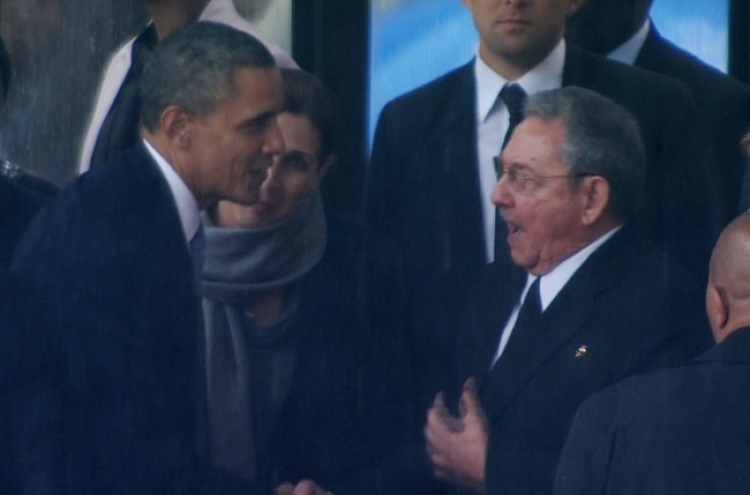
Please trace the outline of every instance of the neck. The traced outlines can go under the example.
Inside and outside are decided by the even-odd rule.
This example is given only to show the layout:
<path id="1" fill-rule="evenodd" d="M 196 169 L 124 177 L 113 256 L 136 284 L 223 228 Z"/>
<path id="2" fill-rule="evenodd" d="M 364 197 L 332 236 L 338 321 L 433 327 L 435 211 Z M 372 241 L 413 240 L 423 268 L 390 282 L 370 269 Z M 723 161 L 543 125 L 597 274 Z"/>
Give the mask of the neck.
<path id="1" fill-rule="evenodd" d="M 497 53 L 484 43 L 480 41 L 479 51 L 479 55 L 484 62 L 498 74 L 507 80 L 513 82 L 518 80 L 537 66 L 547 58 L 558 45 L 562 39 L 562 34 L 561 34 L 549 44 L 542 48 L 526 53 L 510 55 Z"/>
<path id="2" fill-rule="evenodd" d="M 190 173 L 191 169 L 190 163 L 186 162 L 187 157 L 185 153 L 181 153 L 163 133 L 158 130 L 153 134 L 144 127 L 141 131 L 141 135 L 166 161 L 179 176 L 191 192 L 195 198 L 201 212 L 216 203 L 217 199 L 206 194 L 201 186 L 202 182 L 195 180 L 194 175 Z"/>
<path id="3" fill-rule="evenodd" d="M 145 6 L 152 18 L 157 31 L 158 39 L 161 40 L 173 31 L 183 26 L 192 20 L 198 17 L 207 4 L 209 0 L 164 0 L 156 2 L 146 2 Z"/>

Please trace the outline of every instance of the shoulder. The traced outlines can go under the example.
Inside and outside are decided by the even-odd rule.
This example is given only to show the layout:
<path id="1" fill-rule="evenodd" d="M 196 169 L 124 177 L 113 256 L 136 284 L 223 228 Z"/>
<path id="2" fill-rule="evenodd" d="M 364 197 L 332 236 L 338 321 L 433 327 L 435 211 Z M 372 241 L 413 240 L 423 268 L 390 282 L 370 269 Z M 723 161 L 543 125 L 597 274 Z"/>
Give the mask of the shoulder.
<path id="1" fill-rule="evenodd" d="M 436 79 L 393 99 L 386 107 L 389 108 L 406 108 L 416 111 L 424 107 L 429 108 L 434 108 L 437 101 L 445 103 L 444 99 L 457 92 L 466 86 L 474 87 L 474 78 L 473 63 L 470 62 L 441 76 Z"/>
<path id="2" fill-rule="evenodd" d="M 656 31 L 652 29 L 636 61 L 636 66 L 663 74 L 683 81 L 694 91 L 704 91 L 718 99 L 732 98 L 736 99 L 735 103 L 750 100 L 750 86 L 743 83 L 721 72 L 717 69 L 707 64 L 692 54 L 678 47 L 664 38 Z"/>
<path id="3" fill-rule="evenodd" d="M 569 44 L 563 78 L 564 85 L 579 85 L 598 92 L 620 103 L 638 101 L 640 106 L 651 104 L 661 106 L 669 102 L 687 102 L 692 104 L 692 97 L 688 88 L 684 83 L 657 73 L 626 65 L 619 62 L 610 60 Z"/>

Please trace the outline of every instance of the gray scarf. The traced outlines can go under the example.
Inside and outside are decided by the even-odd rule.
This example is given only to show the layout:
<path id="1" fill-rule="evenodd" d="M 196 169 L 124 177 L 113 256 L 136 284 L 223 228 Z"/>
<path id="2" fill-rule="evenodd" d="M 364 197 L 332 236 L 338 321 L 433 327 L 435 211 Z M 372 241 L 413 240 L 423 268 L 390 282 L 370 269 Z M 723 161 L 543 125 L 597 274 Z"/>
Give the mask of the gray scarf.
<path id="1" fill-rule="evenodd" d="M 247 303 L 247 293 L 283 287 L 299 279 L 313 268 L 322 259 L 326 245 L 326 225 L 320 193 L 314 190 L 303 202 L 293 216 L 283 222 L 259 229 L 226 228 L 215 226 L 207 214 L 202 214 L 206 239 L 205 258 L 201 287 L 203 296 L 225 304 L 242 305 Z"/>
<path id="2" fill-rule="evenodd" d="M 250 392 L 250 368 L 248 359 L 247 338 L 242 329 L 243 307 L 250 292 L 283 287 L 297 280 L 312 269 L 322 259 L 326 244 L 326 227 L 321 197 L 317 191 L 307 197 L 292 217 L 285 221 L 262 229 L 223 228 L 215 226 L 207 213 L 202 216 L 206 239 L 205 260 L 202 278 L 203 311 L 205 324 L 209 439 L 210 457 L 214 465 L 251 480 L 255 478 L 256 453 Z"/>

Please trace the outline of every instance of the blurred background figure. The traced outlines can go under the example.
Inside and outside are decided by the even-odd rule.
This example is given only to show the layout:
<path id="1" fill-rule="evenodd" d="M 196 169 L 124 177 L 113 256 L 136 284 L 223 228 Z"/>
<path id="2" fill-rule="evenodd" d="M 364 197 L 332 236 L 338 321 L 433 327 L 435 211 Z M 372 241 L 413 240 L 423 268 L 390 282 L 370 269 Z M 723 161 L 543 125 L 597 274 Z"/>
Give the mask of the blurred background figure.
<path id="1" fill-rule="evenodd" d="M 113 56 L 105 73 L 83 146 L 79 167 L 81 173 L 109 162 L 124 150 L 134 145 L 138 140 L 140 102 L 137 89 L 143 66 L 158 41 L 174 30 L 194 20 L 218 22 L 248 33 L 257 38 L 271 51 L 279 67 L 297 67 L 291 57 L 272 41 L 238 14 L 231 0 L 145 0 L 143 4 L 153 20 L 141 34 L 127 43 Z"/>
<path id="2" fill-rule="evenodd" d="M 745 165 L 741 149 L 737 144 L 750 124 L 750 86 L 722 73 L 664 38 L 648 15 L 654 0 L 584 0 L 583 6 L 568 19 L 566 37 L 569 41 L 603 56 L 644 69 L 662 74 L 684 82 L 691 90 L 699 110 L 700 116 L 707 124 L 713 147 L 715 165 L 723 181 L 725 200 L 722 206 L 723 218 L 726 224 L 736 215 Z"/>
<path id="3" fill-rule="evenodd" d="M 394 472 L 396 455 L 407 436 L 409 359 L 404 344 L 405 299 L 400 258 L 389 246 L 360 227 L 325 216 L 318 186 L 335 160 L 336 126 L 332 98 L 319 80 L 301 70 L 284 70 L 284 106 L 278 120 L 287 146 L 283 154 L 277 156 L 262 187 L 259 201 L 250 207 L 224 201 L 203 215 L 207 244 L 202 286 L 207 352 L 211 459 L 216 465 L 256 481 L 261 493 L 270 493 L 284 482 L 286 490 L 306 478 L 337 494 L 395 493 L 394 482 L 404 480 Z"/>
<path id="4" fill-rule="evenodd" d="M 56 194 L 57 188 L 51 184 L 35 176 L 28 173 L 20 166 L 4 159 L 0 159 L 0 285 L 5 285 L 7 278 L 7 272 L 18 241 L 36 212 L 48 198 Z M 0 114 L 3 111 L 11 83 L 12 67 L 9 55 L 5 47 L 4 41 L 0 37 Z"/>

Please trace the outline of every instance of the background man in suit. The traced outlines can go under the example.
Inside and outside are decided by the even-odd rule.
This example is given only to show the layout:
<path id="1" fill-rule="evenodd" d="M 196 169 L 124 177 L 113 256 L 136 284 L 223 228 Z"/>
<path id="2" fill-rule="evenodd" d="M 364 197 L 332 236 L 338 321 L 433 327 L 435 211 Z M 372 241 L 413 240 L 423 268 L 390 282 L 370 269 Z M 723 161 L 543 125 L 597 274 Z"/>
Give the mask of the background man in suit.
<path id="1" fill-rule="evenodd" d="M 731 224 L 722 234 L 714 250 L 710 266 L 710 277 L 706 293 L 705 306 L 717 345 L 684 367 L 627 380 L 601 391 L 584 402 L 576 416 L 558 468 L 554 494 L 621 494 L 748 493 L 750 489 L 750 473 L 747 468 L 750 462 L 750 316 L 750 214 L 745 213 Z"/>
<path id="2" fill-rule="evenodd" d="M 248 33 L 261 41 L 271 52 L 279 67 L 297 68 L 296 64 L 287 53 L 243 18 L 236 10 L 232 0 L 142 0 L 153 21 L 139 36 L 128 41 L 112 58 L 105 72 L 82 149 L 79 165 L 80 173 L 112 161 L 118 154 L 139 141 L 139 103 L 136 89 L 146 60 L 158 42 L 174 30 L 194 20 L 218 22 Z"/>
<path id="3" fill-rule="evenodd" d="M 375 135 L 367 187 L 366 218 L 371 225 L 396 241 L 404 253 L 407 287 L 411 299 L 416 387 L 426 408 L 451 374 L 457 316 L 470 287 L 490 260 L 510 264 L 503 221 L 496 226 L 496 210 L 489 199 L 497 179 L 491 158 L 499 152 L 513 122 L 519 121 L 521 95 L 514 98 L 511 87 L 522 88 L 526 95 L 563 86 L 585 86 L 625 106 L 635 117 L 641 130 L 647 154 L 645 206 L 636 218 L 642 233 L 658 242 L 696 273 L 704 274 L 715 238 L 719 235 L 717 180 L 711 177 L 709 147 L 687 87 L 673 80 L 606 60 L 564 43 L 563 37 L 567 15 L 577 9 L 582 0 L 467 0 L 463 2 L 472 12 L 480 39 L 477 56 L 472 62 L 388 104 L 381 114 Z"/>
<path id="4" fill-rule="evenodd" d="M 567 20 L 566 37 L 571 42 L 608 58 L 674 78 L 683 82 L 689 87 L 698 106 L 702 119 L 706 121 L 711 133 L 715 165 L 722 179 L 726 195 L 723 207 L 724 222 L 728 222 L 736 215 L 745 164 L 738 142 L 750 125 L 750 87 L 720 72 L 662 37 L 649 17 L 649 12 L 654 0 L 584 0 L 583 6 Z M 744 209 L 750 207 L 749 202 Z"/>
<path id="5" fill-rule="evenodd" d="M 633 220 L 643 197 L 644 155 L 637 125 L 624 109 L 597 94 L 581 88 L 565 88 L 535 94 L 526 101 L 525 120 L 518 125 L 498 164 L 500 176 L 492 197 L 508 227 L 510 252 L 515 267 L 496 263 L 490 265 L 475 292 L 459 337 L 459 370 L 464 384 L 459 417 L 450 416 L 440 393 L 429 413 L 425 432 L 436 476 L 477 492 L 544 494 L 551 492 L 555 470 L 570 423 L 578 406 L 592 392 L 638 371 L 685 362 L 710 344 L 708 327 L 702 315 L 700 287 L 644 239 Z"/>
<path id="6" fill-rule="evenodd" d="M 211 468 L 203 458 L 205 440 L 205 373 L 201 358 L 203 341 L 195 276 L 201 265 L 203 240 L 198 211 L 224 198 L 247 204 L 254 202 L 274 155 L 284 149 L 276 118 L 283 101 L 281 76 L 269 51 L 252 36 L 216 23 L 192 23 L 162 41 L 145 66 L 140 88 L 143 98 L 143 141 L 103 169 L 84 175 L 41 211 L 20 244 L 10 271 L 17 290 L 19 348 L 10 350 L 8 358 L 21 357 L 14 365 L 11 424 L 15 482 L 22 493 L 196 494 L 201 493 L 244 493 L 248 487 L 238 479 Z"/>

